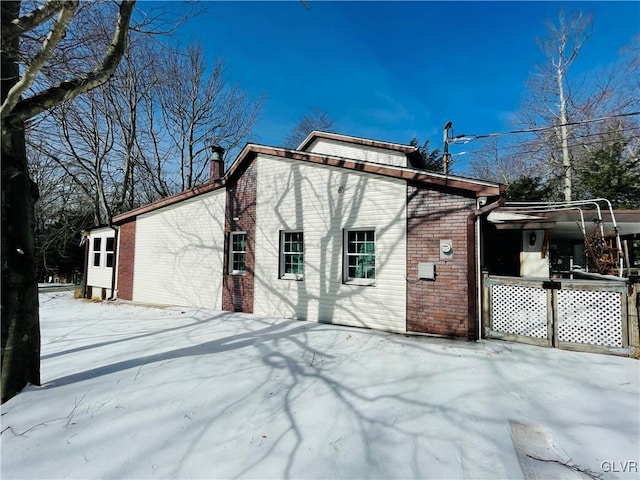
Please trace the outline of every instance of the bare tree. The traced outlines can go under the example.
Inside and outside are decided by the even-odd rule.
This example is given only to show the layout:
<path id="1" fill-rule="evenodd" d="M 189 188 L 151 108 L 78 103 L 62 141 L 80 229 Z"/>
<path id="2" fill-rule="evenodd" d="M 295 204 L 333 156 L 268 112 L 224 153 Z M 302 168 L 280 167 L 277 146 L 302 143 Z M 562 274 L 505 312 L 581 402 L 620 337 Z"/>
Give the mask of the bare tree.
<path id="1" fill-rule="evenodd" d="M 48 0 L 27 12 L 21 11 L 21 1 L 5 1 L 1 3 L 1 60 L 2 66 L 0 120 L 2 124 L 2 292 L 2 403 L 12 397 L 28 383 L 40 385 L 40 342 L 37 281 L 34 265 L 34 205 L 38 197 L 37 187 L 29 176 L 25 142 L 25 122 L 106 82 L 114 72 L 124 53 L 128 34 L 128 28 L 135 2 L 123 0 L 117 4 L 118 10 L 114 18 L 111 40 L 99 61 L 80 75 L 60 75 L 64 80 L 53 84 L 39 83 L 40 75 L 48 69 L 56 70 L 57 58 L 56 48 L 69 32 L 69 26 L 78 10 L 80 1 L 69 0 L 65 1 Z M 22 40 L 33 34 L 32 38 L 40 38 L 39 49 L 27 57 Z"/>
<path id="2" fill-rule="evenodd" d="M 224 65 L 218 60 L 209 74 L 201 45 L 191 44 L 185 51 L 175 50 L 165 58 L 163 63 L 159 65 L 160 95 L 164 125 L 172 144 L 172 149 L 179 159 L 180 179 L 180 190 L 189 189 L 208 179 L 208 152 L 210 147 L 215 144 L 222 146 L 228 151 L 235 149 L 247 139 L 254 125 L 263 100 L 252 103 L 238 85 L 228 84 L 224 77 Z"/>
<path id="3" fill-rule="evenodd" d="M 537 42 L 544 56 L 544 61 L 537 65 L 527 84 L 527 92 L 523 105 L 518 113 L 519 127 L 533 132 L 521 136 L 515 141 L 504 140 L 498 156 L 491 155 L 491 147 L 481 149 L 487 158 L 479 158 L 471 168 L 477 172 L 482 163 L 495 173 L 501 169 L 508 174 L 501 177 L 504 184 L 519 178 L 538 178 L 555 189 L 561 185 L 560 192 L 549 195 L 554 199 L 570 200 L 583 193 L 580 187 L 576 182 L 585 160 L 596 150 L 603 146 L 601 132 L 607 128 L 606 119 L 637 110 L 640 105 L 640 98 L 637 94 L 638 40 L 615 58 L 612 66 L 581 76 L 571 71 L 591 36 L 592 18 L 580 13 L 568 16 L 561 11 L 556 22 L 547 22 L 547 35 Z M 637 120 L 632 118 L 626 118 L 624 130 L 628 138 L 633 138 Z"/>
<path id="4" fill-rule="evenodd" d="M 519 178 L 533 175 L 534 173 L 541 174 L 545 173 L 539 171 L 539 167 L 535 162 L 530 161 L 530 156 L 517 153 L 509 153 L 509 149 L 512 145 L 505 144 L 505 141 L 497 137 L 491 137 L 485 143 L 482 149 L 474 153 L 473 160 L 470 161 L 469 166 L 470 174 L 475 178 L 498 182 L 508 185 Z"/>
<path id="5" fill-rule="evenodd" d="M 304 141 L 308 134 L 315 130 L 320 131 L 331 132 L 334 128 L 334 121 L 330 119 L 327 113 L 314 107 L 309 113 L 305 114 L 302 118 L 291 130 L 284 141 L 284 146 L 288 148 L 296 148 Z"/>
<path id="6" fill-rule="evenodd" d="M 42 154 L 43 148 L 34 149 L 28 144 L 27 149 L 30 176 L 37 185 L 40 196 L 35 205 L 35 252 L 36 272 L 39 281 L 45 281 L 49 277 L 56 274 L 75 280 L 74 274 L 79 272 L 82 261 L 82 249 L 78 248 L 81 230 L 91 223 L 91 211 L 84 200 L 84 196 L 69 176 L 52 161 L 49 156 Z"/>
<path id="7" fill-rule="evenodd" d="M 592 28 L 591 16 L 585 16 L 581 12 L 568 18 L 560 11 L 557 24 L 547 20 L 547 37 L 538 40 L 538 44 L 545 58 L 545 63 L 537 65 L 528 85 L 531 96 L 520 117 L 530 126 L 547 125 L 557 125 L 556 130 L 543 132 L 544 138 L 537 138 L 552 147 L 545 153 L 555 160 L 559 150 L 559 163 L 563 179 L 563 193 L 565 200 L 572 200 L 573 159 L 569 148 L 570 136 L 568 123 L 575 120 L 580 114 L 583 92 L 575 89 L 573 84 L 569 82 L 568 75 L 581 50 L 590 37 Z"/>
<path id="8" fill-rule="evenodd" d="M 52 110 L 50 116 L 37 128 L 32 131 L 28 138 L 33 148 L 38 150 L 60 168 L 83 193 L 85 203 L 91 206 L 93 213 L 93 226 L 110 224 L 113 215 L 132 208 L 135 202 L 134 193 L 134 165 L 139 162 L 139 137 L 144 126 L 138 117 L 143 107 L 143 99 L 155 85 L 148 64 L 154 57 L 142 56 L 134 49 L 140 47 L 142 42 L 138 41 L 133 47 L 130 43 L 117 71 L 108 83 Z"/>
<path id="9" fill-rule="evenodd" d="M 182 187 L 181 164 L 175 161 L 180 155 L 172 139 L 180 139 L 185 132 L 168 130 L 162 103 L 163 88 L 178 88 L 161 79 L 166 67 L 164 60 L 181 53 L 163 43 L 161 36 L 133 31 L 122 59 L 112 78 L 102 86 L 51 110 L 46 118 L 29 131 L 28 142 L 34 156 L 46 158 L 48 175 L 37 178 L 51 178 L 53 174 L 71 184 L 75 205 L 59 202 L 60 192 L 44 184 L 42 199 L 50 208 L 37 210 L 36 238 L 38 258 L 38 272 L 49 271 L 60 265 L 66 268 L 66 259 L 71 258 L 78 249 L 69 240 L 67 226 L 76 232 L 93 225 L 110 224 L 113 215 L 179 191 Z M 243 136 L 243 129 L 234 131 L 234 123 L 230 123 L 209 137 L 228 148 L 238 144 Z M 95 15 L 86 21 L 95 36 L 104 36 L 107 19 Z M 204 174 L 208 161 L 205 150 L 198 158 Z M 100 43 L 96 42 L 85 49 L 85 55 L 90 58 L 97 56 L 89 50 L 99 47 Z M 236 142 L 225 140 L 223 134 L 234 134 L 238 135 Z M 224 108 L 245 107 L 241 102 L 234 104 L 225 103 Z M 43 172 L 40 160 L 34 167 L 34 172 Z M 225 101 L 230 98 L 222 95 L 216 101 Z M 67 250 L 58 250 L 54 246 L 66 246 Z M 194 181 L 202 181 L 206 175 L 202 175 Z M 87 217 L 87 208 L 94 218 Z M 205 81 L 197 76 L 197 82 Z M 203 142 L 205 148 L 210 144 Z"/>

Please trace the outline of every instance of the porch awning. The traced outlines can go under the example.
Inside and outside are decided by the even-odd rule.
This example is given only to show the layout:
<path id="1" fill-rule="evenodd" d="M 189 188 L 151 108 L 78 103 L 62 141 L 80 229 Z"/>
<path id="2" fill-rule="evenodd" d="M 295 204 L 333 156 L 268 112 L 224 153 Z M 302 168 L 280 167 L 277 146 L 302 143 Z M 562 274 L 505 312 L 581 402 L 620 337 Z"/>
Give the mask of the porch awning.
<path id="1" fill-rule="evenodd" d="M 555 227 L 556 222 L 542 216 L 527 215 L 520 213 L 495 210 L 490 212 L 487 218 L 488 222 L 495 224 L 497 229 L 518 229 L 522 230 L 541 229 L 547 229 Z"/>

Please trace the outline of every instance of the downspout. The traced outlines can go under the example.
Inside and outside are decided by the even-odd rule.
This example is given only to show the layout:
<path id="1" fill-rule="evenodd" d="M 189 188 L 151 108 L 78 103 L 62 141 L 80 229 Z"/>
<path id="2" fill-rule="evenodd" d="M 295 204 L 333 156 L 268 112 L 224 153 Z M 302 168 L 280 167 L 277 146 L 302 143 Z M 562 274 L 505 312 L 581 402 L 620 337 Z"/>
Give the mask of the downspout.
<path id="1" fill-rule="evenodd" d="M 83 231 L 83 243 L 85 243 L 85 253 L 84 270 L 82 286 L 82 298 L 87 298 L 88 273 L 89 263 L 89 245 L 90 241 L 89 239 L 89 235 L 87 231 Z"/>
<path id="2" fill-rule="evenodd" d="M 114 240 L 113 263 L 112 269 L 111 292 L 111 296 L 108 300 L 116 300 L 116 292 L 115 288 L 116 284 L 116 277 L 118 261 L 118 255 L 117 257 L 118 247 L 118 238 L 119 230 L 116 226 L 115 228 L 110 222 L 109 226 L 114 232 Z"/>
<path id="3" fill-rule="evenodd" d="M 501 190 L 501 196 L 497 201 L 472 212 L 467 217 L 467 266 L 468 274 L 467 278 L 468 282 L 468 319 L 469 323 L 468 338 L 471 342 L 479 339 L 478 324 L 479 322 L 477 312 L 478 305 L 477 296 L 478 281 L 477 283 L 476 247 L 479 249 L 479 243 L 476 245 L 475 230 L 476 220 L 482 216 L 503 205 L 506 200 L 505 192 Z"/>

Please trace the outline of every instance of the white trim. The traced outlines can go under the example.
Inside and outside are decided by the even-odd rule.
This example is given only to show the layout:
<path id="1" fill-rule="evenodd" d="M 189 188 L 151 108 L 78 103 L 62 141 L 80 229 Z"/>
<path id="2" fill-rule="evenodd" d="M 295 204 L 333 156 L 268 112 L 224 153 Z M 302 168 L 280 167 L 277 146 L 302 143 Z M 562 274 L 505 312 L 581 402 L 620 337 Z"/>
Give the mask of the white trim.
<path id="1" fill-rule="evenodd" d="M 244 275 L 246 271 L 246 251 L 247 231 L 231 231 L 229 233 L 228 256 L 228 269 L 229 275 Z M 245 269 L 241 270 L 233 270 L 233 256 L 234 252 L 233 247 L 233 237 L 236 235 L 245 235 L 245 250 L 241 252 L 240 250 L 235 253 L 244 253 L 245 257 Z"/>
<path id="2" fill-rule="evenodd" d="M 112 238 L 111 236 L 105 238 L 103 254 L 104 252 L 104 268 L 114 268 L 116 263 L 116 259 L 115 255 L 116 249 L 115 239 L 115 234 Z M 110 253 L 112 256 L 111 266 L 109 266 L 107 260 Z M 110 251 L 107 247 L 109 240 L 113 242 L 112 248 Z"/>
<path id="3" fill-rule="evenodd" d="M 343 231 L 342 258 L 343 256 L 343 284 L 348 285 L 371 286 L 375 286 L 378 274 L 377 241 L 377 229 L 374 227 L 354 227 L 352 228 L 344 228 Z M 349 270 L 348 260 L 349 256 L 348 249 L 348 234 L 351 232 L 373 232 L 374 237 L 373 241 L 374 245 L 374 268 L 375 276 L 373 279 L 367 278 L 352 278 L 348 276 Z"/>
<path id="4" fill-rule="evenodd" d="M 347 160 L 350 162 L 361 165 L 367 165 L 380 166 L 380 163 L 339 156 L 314 153 L 287 148 L 276 147 L 254 143 L 247 143 L 227 171 L 232 171 L 237 163 L 254 147 L 280 150 L 284 152 L 300 153 L 314 157 L 320 157 L 328 159 L 333 159 L 341 161 Z M 384 164 L 384 169 L 394 170 L 398 172 L 408 172 L 421 175 L 430 176 L 446 180 L 454 180 L 476 185 L 495 188 L 499 187 L 499 183 L 492 182 L 454 175 L 447 175 L 406 166 L 400 166 Z M 262 152 L 259 154 L 280 160 L 291 160 L 276 155 Z M 369 175 L 378 176 L 378 173 L 369 172 L 365 173 Z M 391 177 L 405 182 L 408 180 L 398 177 Z M 332 166 L 336 168 L 344 168 L 339 166 Z M 299 160 L 304 162 L 306 160 Z"/>
<path id="5" fill-rule="evenodd" d="M 115 236 L 117 240 L 115 247 L 116 248 L 115 253 L 114 261 L 115 275 L 114 292 L 112 292 L 112 297 L 117 298 L 118 291 L 119 275 L 119 267 L 120 263 L 119 260 L 119 256 L 121 240 L 121 234 L 120 236 L 121 231 L 120 226 L 115 226 Z"/>
<path id="6" fill-rule="evenodd" d="M 91 267 L 96 268 L 103 268 L 103 250 L 104 244 L 103 240 L 105 237 L 98 236 L 92 237 L 91 246 Z M 99 241 L 98 249 L 96 249 L 96 241 Z M 96 253 L 98 256 L 98 261 L 96 265 Z"/>
<path id="7" fill-rule="evenodd" d="M 291 280 L 300 281 L 304 280 L 305 254 L 304 232 L 300 229 L 295 229 L 293 230 L 280 230 L 279 249 L 279 279 L 284 280 Z M 285 251 L 284 247 L 285 243 L 285 234 L 299 233 L 302 234 L 302 252 L 295 252 L 298 253 L 302 253 L 303 259 L 303 274 L 286 273 L 284 272 L 285 268 Z"/>

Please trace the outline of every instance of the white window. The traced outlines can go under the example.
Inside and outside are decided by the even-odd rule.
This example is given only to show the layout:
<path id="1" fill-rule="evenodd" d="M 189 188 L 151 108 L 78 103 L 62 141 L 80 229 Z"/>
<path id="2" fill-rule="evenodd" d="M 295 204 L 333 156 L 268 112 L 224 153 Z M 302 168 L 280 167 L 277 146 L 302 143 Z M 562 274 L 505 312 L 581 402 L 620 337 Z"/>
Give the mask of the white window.
<path id="1" fill-rule="evenodd" d="M 304 247 L 303 232 L 299 231 L 282 231 L 280 242 L 280 279 L 304 280 Z"/>
<path id="2" fill-rule="evenodd" d="M 108 237 L 110 238 L 106 238 L 106 267 L 109 268 L 113 268 L 114 264 L 114 254 L 115 238 L 113 237 Z"/>
<path id="3" fill-rule="evenodd" d="M 246 232 L 231 232 L 229 239 L 229 274 L 245 274 L 246 245 L 247 236 Z"/>
<path id="4" fill-rule="evenodd" d="M 375 229 L 345 229 L 344 233 L 343 248 L 344 252 L 343 277 L 344 283 L 362 285 L 375 285 L 376 271 L 376 260 Z"/>
<path id="5" fill-rule="evenodd" d="M 93 237 L 92 248 L 92 252 L 93 266 L 103 268 L 113 268 L 115 260 L 115 237 Z"/>
<path id="6" fill-rule="evenodd" d="M 93 266 L 98 267 L 101 265 L 101 241 L 102 239 L 98 237 L 93 239 Z"/>

